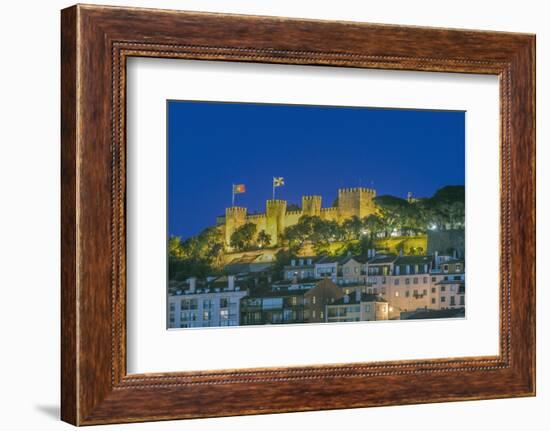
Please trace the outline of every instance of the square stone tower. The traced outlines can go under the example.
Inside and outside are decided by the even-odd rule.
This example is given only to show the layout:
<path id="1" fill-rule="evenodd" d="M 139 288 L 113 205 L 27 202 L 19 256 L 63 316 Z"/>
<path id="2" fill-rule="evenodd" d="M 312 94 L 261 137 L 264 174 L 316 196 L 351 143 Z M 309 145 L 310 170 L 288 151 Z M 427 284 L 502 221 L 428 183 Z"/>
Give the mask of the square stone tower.
<path id="1" fill-rule="evenodd" d="M 361 219 L 376 212 L 374 200 L 376 196 L 376 190 L 367 188 L 357 187 L 355 188 L 346 188 L 338 190 L 338 220 L 340 223 L 347 219 L 357 216 Z"/>

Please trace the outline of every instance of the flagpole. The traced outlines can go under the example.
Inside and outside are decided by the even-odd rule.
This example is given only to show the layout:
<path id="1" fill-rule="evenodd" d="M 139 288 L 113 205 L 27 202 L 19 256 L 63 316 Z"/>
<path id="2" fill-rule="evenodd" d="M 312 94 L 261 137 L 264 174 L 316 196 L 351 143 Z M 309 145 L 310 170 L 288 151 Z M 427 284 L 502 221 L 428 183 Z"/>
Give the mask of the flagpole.
<path id="1" fill-rule="evenodd" d="M 275 200 L 275 179 L 273 176 L 272 183 L 272 199 Z"/>
<path id="2" fill-rule="evenodd" d="M 232 207 L 236 206 L 235 205 L 235 187 L 233 183 L 232 185 Z"/>

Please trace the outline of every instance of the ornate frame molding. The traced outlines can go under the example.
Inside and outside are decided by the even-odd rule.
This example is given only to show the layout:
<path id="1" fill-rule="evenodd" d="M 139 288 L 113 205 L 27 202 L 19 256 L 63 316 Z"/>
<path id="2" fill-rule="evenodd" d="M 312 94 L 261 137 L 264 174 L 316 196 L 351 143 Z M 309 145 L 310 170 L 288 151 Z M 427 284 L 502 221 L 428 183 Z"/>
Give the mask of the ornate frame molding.
<path id="1" fill-rule="evenodd" d="M 74 424 L 89 424 L 338 408 L 533 395 L 535 370 L 534 225 L 534 36 L 528 35 L 270 18 L 92 6 L 76 6 L 62 11 L 62 250 L 63 268 L 62 287 L 62 419 Z M 491 357 L 446 358 L 433 360 L 343 364 L 320 366 L 126 375 L 125 262 L 126 58 L 133 56 L 390 69 L 494 74 L 500 76 L 501 120 L 501 257 L 500 356 Z M 264 395 L 253 400 L 246 396 L 251 390 Z M 521 279 L 514 274 L 521 269 L 529 273 Z M 254 33 L 257 28 L 270 29 L 259 36 Z M 310 395 L 305 399 L 300 396 L 306 389 Z M 306 40 L 316 34 L 318 42 Z M 338 33 L 338 38 L 323 37 Z"/>

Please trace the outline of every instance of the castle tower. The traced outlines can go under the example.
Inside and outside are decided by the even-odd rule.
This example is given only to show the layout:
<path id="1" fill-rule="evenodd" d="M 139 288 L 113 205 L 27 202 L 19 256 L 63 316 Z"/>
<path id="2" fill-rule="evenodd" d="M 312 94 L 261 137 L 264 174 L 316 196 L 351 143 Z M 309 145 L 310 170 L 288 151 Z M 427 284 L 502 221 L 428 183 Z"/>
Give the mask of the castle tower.
<path id="1" fill-rule="evenodd" d="M 271 244 L 275 244 L 279 242 L 279 236 L 283 233 L 285 226 L 285 219 L 287 203 L 285 200 L 268 200 L 266 203 L 266 233 L 271 236 Z"/>
<path id="2" fill-rule="evenodd" d="M 302 196 L 302 211 L 303 215 L 312 216 L 320 216 L 321 210 L 321 200 L 322 200 L 321 196 Z"/>
<path id="3" fill-rule="evenodd" d="M 354 216 L 361 218 L 363 218 L 376 212 L 374 200 L 376 196 L 376 190 L 360 187 L 355 188 L 338 189 L 338 221 L 341 222 Z"/>
<path id="4" fill-rule="evenodd" d="M 235 230 L 241 226 L 246 223 L 247 213 L 247 209 L 243 207 L 237 207 L 235 206 L 233 207 L 226 208 L 225 227 L 225 239 L 226 245 L 230 245 L 231 240 L 231 236 Z"/>

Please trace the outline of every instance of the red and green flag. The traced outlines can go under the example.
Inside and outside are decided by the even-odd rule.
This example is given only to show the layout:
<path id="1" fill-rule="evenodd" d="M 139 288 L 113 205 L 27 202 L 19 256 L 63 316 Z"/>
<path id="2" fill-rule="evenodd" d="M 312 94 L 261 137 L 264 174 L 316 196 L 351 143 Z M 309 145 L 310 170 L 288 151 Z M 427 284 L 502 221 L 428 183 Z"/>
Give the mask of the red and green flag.
<path id="1" fill-rule="evenodd" d="M 245 184 L 234 184 L 233 187 L 233 193 L 235 194 L 244 193 L 246 192 L 246 188 Z"/>

